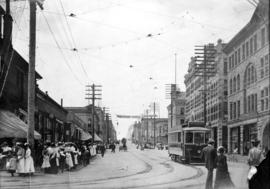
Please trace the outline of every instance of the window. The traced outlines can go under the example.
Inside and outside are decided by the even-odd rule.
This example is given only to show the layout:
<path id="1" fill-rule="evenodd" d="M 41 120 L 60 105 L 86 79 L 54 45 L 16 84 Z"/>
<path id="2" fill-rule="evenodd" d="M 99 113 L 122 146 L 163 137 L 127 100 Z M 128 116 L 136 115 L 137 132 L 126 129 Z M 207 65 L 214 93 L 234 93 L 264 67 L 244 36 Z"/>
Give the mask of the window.
<path id="1" fill-rule="evenodd" d="M 261 93 L 261 98 L 265 97 L 264 96 L 264 90 L 262 90 Z"/>
<path id="2" fill-rule="evenodd" d="M 247 40 L 246 45 L 246 57 L 250 56 L 249 55 L 249 42 Z"/>
<path id="3" fill-rule="evenodd" d="M 241 62 L 241 58 L 240 53 L 241 51 L 239 47 L 238 52 L 238 63 L 240 63 Z"/>
<path id="4" fill-rule="evenodd" d="M 233 83 L 233 92 L 236 92 L 236 78 L 234 76 Z"/>
<path id="5" fill-rule="evenodd" d="M 232 57 L 230 55 L 229 60 L 229 71 L 231 69 L 232 65 Z"/>
<path id="6" fill-rule="evenodd" d="M 239 92 L 240 88 L 240 75 L 238 73 L 237 80 L 237 89 Z"/>
<path id="7" fill-rule="evenodd" d="M 265 76 L 268 76 L 269 74 L 269 58 L 267 54 L 264 58 L 265 70 Z"/>
<path id="8" fill-rule="evenodd" d="M 265 101 L 265 109 L 268 110 L 268 98 L 266 98 Z"/>
<path id="9" fill-rule="evenodd" d="M 257 113 L 257 94 L 255 94 L 255 110 Z"/>
<path id="10" fill-rule="evenodd" d="M 237 111 L 238 109 L 237 114 L 238 119 L 240 116 L 240 100 L 238 100 L 237 103 Z"/>
<path id="11" fill-rule="evenodd" d="M 196 132 L 194 134 L 194 143 L 197 144 L 203 144 L 205 139 L 204 138 L 204 133 L 200 133 Z"/>
<path id="12" fill-rule="evenodd" d="M 185 141 L 187 143 L 193 143 L 193 132 L 186 132 L 186 136 Z"/>
<path id="13" fill-rule="evenodd" d="M 235 65 L 235 61 L 234 54 L 232 54 L 232 69 Z"/>
<path id="14" fill-rule="evenodd" d="M 236 50 L 234 54 L 235 60 L 235 67 L 238 63 L 238 59 L 237 52 Z"/>
<path id="15" fill-rule="evenodd" d="M 251 37 L 250 40 L 250 54 L 253 54 L 253 37 Z"/>
<path id="16" fill-rule="evenodd" d="M 178 132 L 178 142 L 181 142 L 181 132 Z"/>
<path id="17" fill-rule="evenodd" d="M 231 101 L 230 103 L 230 119 L 232 119 L 233 107 L 233 105 Z"/>
<path id="18" fill-rule="evenodd" d="M 261 67 L 261 79 L 264 78 L 264 58 L 262 58 L 260 59 Z"/>
<path id="19" fill-rule="evenodd" d="M 264 100 L 261 100 L 261 111 L 264 111 Z"/>
<path id="20" fill-rule="evenodd" d="M 242 60 L 246 59 L 245 58 L 245 42 L 242 46 Z"/>
<path id="21" fill-rule="evenodd" d="M 268 96 L 268 87 L 266 87 L 265 90 L 265 96 Z"/>
<path id="22" fill-rule="evenodd" d="M 261 31 L 261 46 L 262 48 L 265 44 L 265 28 L 262 28 Z"/>
<path id="23" fill-rule="evenodd" d="M 252 111 L 251 110 L 251 101 L 250 103 L 251 100 L 249 95 L 248 97 L 248 112 Z"/>
<path id="24" fill-rule="evenodd" d="M 235 120 L 236 117 L 236 113 L 237 115 L 236 108 L 236 102 L 233 103 L 233 110 L 234 108 L 233 116 Z"/>
<path id="25" fill-rule="evenodd" d="M 230 79 L 230 94 L 232 94 L 232 79 Z"/>
<path id="26" fill-rule="evenodd" d="M 252 93 L 251 98 L 251 111 L 254 111 L 255 110 L 254 103 L 254 95 Z"/>
<path id="27" fill-rule="evenodd" d="M 254 37 L 254 52 L 258 51 L 257 50 L 257 34 L 255 34 Z"/>

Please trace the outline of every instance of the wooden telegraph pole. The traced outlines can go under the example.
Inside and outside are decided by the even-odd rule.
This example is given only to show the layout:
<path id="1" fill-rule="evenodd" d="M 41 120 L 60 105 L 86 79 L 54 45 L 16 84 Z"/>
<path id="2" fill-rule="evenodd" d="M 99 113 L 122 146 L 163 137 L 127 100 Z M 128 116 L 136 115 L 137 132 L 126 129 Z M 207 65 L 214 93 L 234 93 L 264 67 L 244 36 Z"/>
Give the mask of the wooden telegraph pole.
<path id="1" fill-rule="evenodd" d="M 155 118 L 156 114 L 155 116 L 155 111 L 156 107 L 154 106 L 156 106 L 154 101 L 153 105 L 154 105 L 153 109 L 154 107 L 154 119 L 153 117 L 154 121 L 153 119 L 154 133 L 154 148 L 156 145 L 156 133 L 155 135 L 156 131 Z"/>
<path id="2" fill-rule="evenodd" d="M 35 68 L 36 48 L 36 1 L 32 0 L 29 0 L 30 10 L 30 26 L 29 35 L 30 33 L 29 40 L 29 60 L 28 81 L 28 123 L 27 142 L 33 147 L 34 145 L 34 138 L 35 118 L 35 89 L 36 85 L 35 72 Z"/>
<path id="3" fill-rule="evenodd" d="M 209 45 L 200 46 L 196 46 L 195 53 L 197 55 L 195 61 L 196 61 L 195 68 L 195 76 L 203 77 L 203 81 L 204 89 L 202 90 L 203 94 L 204 110 L 204 123 L 206 127 L 207 119 L 207 94 L 209 90 L 207 90 L 207 81 L 209 77 L 213 77 L 216 73 L 215 57 L 216 51 L 214 45 L 215 44 L 207 44 Z"/>
<path id="4" fill-rule="evenodd" d="M 99 85 L 91 84 L 93 85 L 86 85 L 86 90 L 87 94 L 86 92 L 86 98 L 84 99 L 90 100 L 91 98 L 92 102 L 92 110 L 90 114 L 90 116 L 92 116 L 91 125 L 92 133 L 91 131 L 92 135 L 92 144 L 94 143 L 95 137 L 95 100 L 101 100 L 101 93 L 95 93 L 97 92 L 101 92 L 101 89 L 99 89 L 103 86 Z"/>

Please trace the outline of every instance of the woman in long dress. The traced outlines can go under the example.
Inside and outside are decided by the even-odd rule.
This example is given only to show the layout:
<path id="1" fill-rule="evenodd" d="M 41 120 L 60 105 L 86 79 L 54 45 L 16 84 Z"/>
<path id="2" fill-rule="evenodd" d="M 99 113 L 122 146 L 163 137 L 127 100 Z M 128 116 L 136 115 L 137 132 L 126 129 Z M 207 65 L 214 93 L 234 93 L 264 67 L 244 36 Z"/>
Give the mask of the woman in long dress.
<path id="1" fill-rule="evenodd" d="M 33 159 L 31 155 L 31 151 L 30 147 L 28 143 L 26 143 L 25 146 L 26 149 L 25 154 L 25 166 L 24 164 L 25 169 L 25 173 L 28 174 L 33 174 L 35 172 L 34 163 Z"/>
<path id="2" fill-rule="evenodd" d="M 22 144 L 20 143 L 18 143 L 17 146 L 18 146 L 17 157 L 17 162 L 18 160 L 16 172 L 21 176 L 22 175 L 25 173 L 25 169 L 23 168 L 25 168 L 24 164 L 25 162 L 24 158 L 25 154 L 25 151 Z"/>
<path id="3" fill-rule="evenodd" d="M 216 159 L 216 163 L 217 167 L 216 172 L 216 176 L 214 189 L 225 189 L 234 188 L 234 184 L 232 183 L 228 169 L 227 163 L 227 159 L 225 155 L 224 154 L 224 147 L 220 146 L 218 149 L 218 152 L 219 154 Z"/>
<path id="4" fill-rule="evenodd" d="M 49 168 L 51 167 L 50 164 L 50 156 L 47 150 L 47 146 L 45 146 L 42 152 L 43 158 L 43 162 L 41 168 L 45 169 L 44 170 L 44 173 L 49 173 Z"/>

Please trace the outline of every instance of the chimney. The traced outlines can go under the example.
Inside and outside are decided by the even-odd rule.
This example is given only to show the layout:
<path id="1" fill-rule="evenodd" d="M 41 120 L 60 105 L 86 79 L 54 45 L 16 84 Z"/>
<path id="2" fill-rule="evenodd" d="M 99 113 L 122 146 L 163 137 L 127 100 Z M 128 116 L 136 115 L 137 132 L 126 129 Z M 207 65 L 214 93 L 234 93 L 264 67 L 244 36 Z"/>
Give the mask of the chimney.
<path id="1" fill-rule="evenodd" d="M 61 98 L 61 107 L 63 107 L 63 98 Z"/>
<path id="2" fill-rule="evenodd" d="M 48 91 L 45 91 L 45 94 L 48 95 Z"/>

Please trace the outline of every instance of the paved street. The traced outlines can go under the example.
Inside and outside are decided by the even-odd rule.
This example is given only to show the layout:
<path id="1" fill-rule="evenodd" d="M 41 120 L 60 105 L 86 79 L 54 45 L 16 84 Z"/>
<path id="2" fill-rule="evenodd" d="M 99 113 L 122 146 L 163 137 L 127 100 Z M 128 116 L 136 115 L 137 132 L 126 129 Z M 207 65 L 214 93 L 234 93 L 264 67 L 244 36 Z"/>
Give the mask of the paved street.
<path id="1" fill-rule="evenodd" d="M 205 175 L 206 171 L 203 166 L 188 166 L 173 162 L 172 162 L 168 156 L 167 151 L 151 150 L 137 150 L 134 145 L 129 145 L 129 149 L 128 152 L 118 152 L 118 149 L 115 154 L 108 151 L 102 159 L 99 155 L 92 162 L 89 166 L 74 172 L 60 174 L 56 175 L 51 175 L 39 173 L 32 177 L 11 177 L 7 172 L 0 172 L 1 176 L 0 187 L 3 188 L 204 188 Z M 235 164 L 230 164 L 230 170 L 233 169 L 232 178 L 238 188 L 246 188 L 244 178 L 245 180 L 245 165 L 233 163 Z"/>

